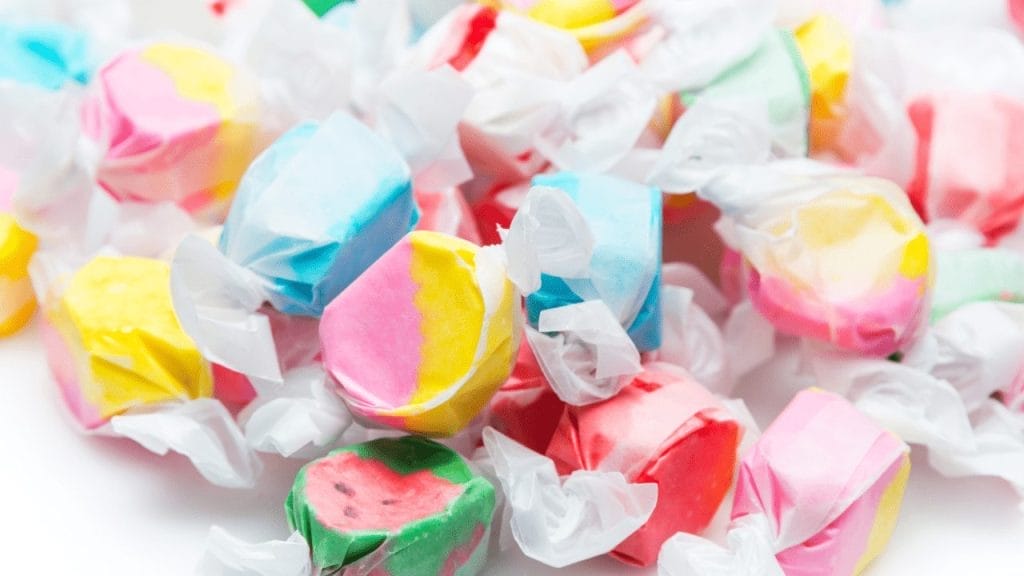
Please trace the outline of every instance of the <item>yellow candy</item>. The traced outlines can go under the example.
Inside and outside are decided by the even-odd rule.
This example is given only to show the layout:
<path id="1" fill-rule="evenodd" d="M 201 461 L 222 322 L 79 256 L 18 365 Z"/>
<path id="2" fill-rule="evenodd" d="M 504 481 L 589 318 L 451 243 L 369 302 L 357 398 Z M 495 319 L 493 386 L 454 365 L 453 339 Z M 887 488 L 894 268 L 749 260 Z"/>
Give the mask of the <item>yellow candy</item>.
<path id="1" fill-rule="evenodd" d="M 97 427 L 112 417 L 136 406 L 213 396 L 212 371 L 191 339 L 182 330 L 172 308 L 169 265 L 163 261 L 126 257 L 98 257 L 74 274 L 57 302 L 46 311 L 52 330 L 46 338 L 49 361 L 71 410 L 84 426 Z"/>
<path id="2" fill-rule="evenodd" d="M 36 237 L 19 226 L 10 214 L 0 214 L 0 336 L 6 336 L 14 333 L 28 323 L 37 307 L 28 274 L 28 265 L 37 245 Z"/>
<path id="3" fill-rule="evenodd" d="M 850 35 L 842 23 L 829 15 L 819 15 L 808 20 L 795 31 L 795 39 L 809 74 L 811 83 L 811 143 L 814 150 L 827 149 L 833 144 L 845 113 L 844 104 L 846 87 L 853 61 L 853 53 Z"/>
<path id="4" fill-rule="evenodd" d="M 635 2 L 629 0 L 616 2 L 609 0 L 537 0 L 528 7 L 521 6 L 522 2 L 516 2 L 508 0 L 480 0 L 481 3 L 495 8 L 523 13 L 532 19 L 564 30 L 573 35 L 587 52 L 592 52 L 600 48 L 624 39 L 639 28 L 647 20 L 647 13 L 642 4 L 634 7 Z"/>

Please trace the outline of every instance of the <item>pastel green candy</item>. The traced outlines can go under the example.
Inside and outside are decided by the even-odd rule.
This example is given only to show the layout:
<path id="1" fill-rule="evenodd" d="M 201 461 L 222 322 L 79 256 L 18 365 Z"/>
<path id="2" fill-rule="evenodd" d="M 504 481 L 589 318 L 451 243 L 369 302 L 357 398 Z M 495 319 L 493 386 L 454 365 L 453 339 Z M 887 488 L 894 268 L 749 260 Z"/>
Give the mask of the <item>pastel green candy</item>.
<path id="1" fill-rule="evenodd" d="M 299 472 L 285 504 L 289 525 L 303 535 L 310 546 L 315 564 L 324 569 L 333 569 L 359 562 L 374 574 L 404 576 L 471 576 L 478 573 L 485 563 L 489 529 L 495 506 L 495 491 L 489 481 L 474 473 L 457 453 L 442 445 L 422 437 L 409 436 L 396 439 L 381 439 L 345 447 L 306 465 Z"/>
<path id="2" fill-rule="evenodd" d="M 325 14 L 338 5 L 344 3 L 351 2 L 354 0 L 303 0 L 306 5 L 319 17 L 323 17 Z"/>
<path id="3" fill-rule="evenodd" d="M 931 316 L 933 323 L 960 307 L 969 303 L 983 301 L 997 301 L 1024 302 L 1024 257 L 1010 250 L 980 248 L 939 252 L 936 257 L 937 269 Z"/>

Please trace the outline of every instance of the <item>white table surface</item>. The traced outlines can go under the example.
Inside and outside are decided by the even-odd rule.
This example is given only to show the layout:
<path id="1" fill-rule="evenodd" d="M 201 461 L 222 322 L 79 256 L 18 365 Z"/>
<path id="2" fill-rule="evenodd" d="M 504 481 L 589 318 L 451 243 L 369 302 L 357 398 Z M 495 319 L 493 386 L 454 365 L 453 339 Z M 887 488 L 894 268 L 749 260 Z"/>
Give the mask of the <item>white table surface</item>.
<path id="1" fill-rule="evenodd" d="M 266 471 L 257 490 L 235 491 L 210 486 L 180 456 L 157 457 L 129 441 L 83 435 L 75 429 L 60 403 L 56 387 L 50 379 L 34 325 L 16 337 L 0 342 L 0 445 L 6 458 L 0 470 L 0 494 L 4 494 L 5 521 L 0 532 L 0 566 L 9 567 L 2 574 L 72 574 L 80 576 L 190 575 L 202 551 L 209 525 L 217 523 L 242 538 L 254 541 L 288 536 L 282 504 L 300 462 L 267 458 Z M 885 555 L 869 569 L 867 576 L 940 575 L 1024 575 L 1024 519 L 1011 488 L 996 479 L 949 480 L 929 471 L 924 458 L 917 453 L 898 527 Z M 578 576 L 655 573 L 628 568 L 609 559 L 599 559 L 562 571 L 550 569 L 511 553 L 493 560 L 485 573 L 504 576 L 565 573 Z"/>

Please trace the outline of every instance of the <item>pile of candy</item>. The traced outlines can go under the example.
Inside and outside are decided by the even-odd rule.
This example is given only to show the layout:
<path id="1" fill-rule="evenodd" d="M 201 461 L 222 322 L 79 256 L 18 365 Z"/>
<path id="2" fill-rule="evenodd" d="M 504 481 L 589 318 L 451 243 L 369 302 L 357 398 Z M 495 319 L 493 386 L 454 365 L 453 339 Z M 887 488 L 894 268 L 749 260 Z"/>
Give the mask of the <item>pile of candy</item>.
<path id="1" fill-rule="evenodd" d="M 257 486 L 263 466 L 285 456 L 308 460 L 282 501 L 294 533 L 289 540 L 247 545 L 214 527 L 200 574 L 470 576 L 484 571 L 489 553 L 511 546 L 554 568 L 604 555 L 666 575 L 855 575 L 882 553 L 895 526 L 910 471 L 909 445 L 927 448 L 927 463 L 946 476 L 999 476 L 1024 493 L 1024 161 L 1024 3 L 1011 0 L 973 20 L 951 2 L 801 0 L 234 0 L 209 3 L 203 37 L 136 37 L 131 2 L 49 0 L 0 11 L 0 336 L 15 333 L 35 316 L 51 370 L 67 409 L 82 432 L 131 438 L 156 453 L 183 453 L 209 482 L 236 489 Z M 716 517 L 731 520 L 727 531 L 709 529 Z"/>

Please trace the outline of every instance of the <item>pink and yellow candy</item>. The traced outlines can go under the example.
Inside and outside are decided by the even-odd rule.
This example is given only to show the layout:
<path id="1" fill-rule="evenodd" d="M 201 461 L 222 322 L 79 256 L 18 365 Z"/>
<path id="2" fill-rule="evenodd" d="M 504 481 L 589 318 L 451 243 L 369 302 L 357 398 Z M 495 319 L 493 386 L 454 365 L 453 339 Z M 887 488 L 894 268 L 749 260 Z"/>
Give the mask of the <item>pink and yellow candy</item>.
<path id="1" fill-rule="evenodd" d="M 470 242 L 436 232 L 414 231 L 401 240 L 328 305 L 321 320 L 320 335 L 324 364 L 352 411 L 374 421 L 411 432 L 436 436 L 451 436 L 463 428 L 482 410 L 509 375 L 516 357 L 520 332 L 518 294 L 500 262 Z"/>
<path id="2" fill-rule="evenodd" d="M 169 264 L 158 260 L 124 257 L 97 257 L 76 272 L 53 302 L 47 305 L 43 336 L 49 364 L 70 411 L 85 428 L 97 428 L 111 418 L 134 407 L 213 396 L 212 370 L 193 342 L 180 327 L 171 302 Z"/>
<path id="3" fill-rule="evenodd" d="M 225 213 L 242 174 L 259 151 L 257 121 L 259 99 L 253 81 L 231 63 L 206 50 L 186 45 L 156 43 L 117 56 L 97 73 L 94 90 L 84 104 L 82 114 L 84 133 L 103 150 L 97 169 L 98 183 L 116 199 L 147 202 L 174 201 L 191 213 L 215 220 Z"/>
<path id="4" fill-rule="evenodd" d="M 841 348 L 883 357 L 899 350 L 914 334 L 927 315 L 929 291 L 933 283 L 934 271 L 925 229 L 901 190 L 893 184 L 880 179 L 851 177 L 822 180 L 820 192 L 758 223 L 756 232 L 744 236 L 741 249 L 748 267 L 748 292 L 755 307 L 782 332 L 829 342 Z"/>
<path id="5" fill-rule="evenodd" d="M 28 273 L 28 265 L 37 245 L 37 240 L 34 235 L 20 227 L 10 213 L 12 206 L 12 196 L 18 179 L 15 174 L 0 167 L 0 337 L 12 334 L 29 322 L 36 308 L 36 303 Z"/>

